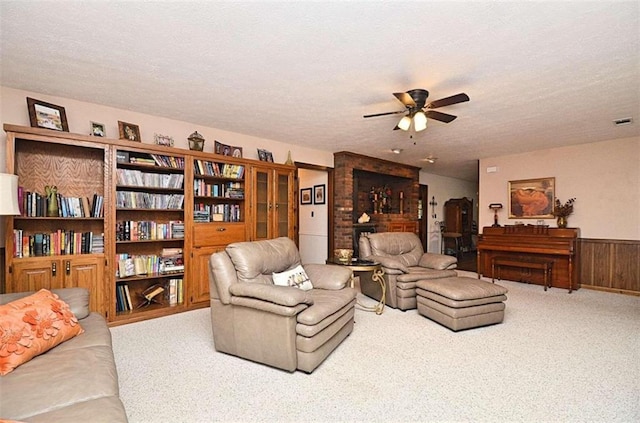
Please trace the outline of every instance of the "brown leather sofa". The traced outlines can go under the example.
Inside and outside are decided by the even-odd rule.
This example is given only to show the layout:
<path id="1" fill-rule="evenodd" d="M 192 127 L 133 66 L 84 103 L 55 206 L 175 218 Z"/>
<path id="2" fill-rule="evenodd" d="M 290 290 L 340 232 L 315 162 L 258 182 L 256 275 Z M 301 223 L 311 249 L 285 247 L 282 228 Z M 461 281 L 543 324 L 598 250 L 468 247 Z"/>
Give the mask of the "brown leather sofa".
<path id="1" fill-rule="evenodd" d="M 224 251 L 212 254 L 209 269 L 210 278 L 211 314 L 214 341 L 216 350 L 289 371 L 301 370 L 310 373 L 353 331 L 356 291 L 349 287 L 352 271 L 342 266 L 319 264 L 307 264 L 303 267 L 313 286 L 311 290 L 303 290 L 296 287 L 273 285 L 273 274 L 291 270 L 301 264 L 299 252 L 294 242 L 288 238 L 281 237 L 277 239 L 229 244 Z"/>
<path id="2" fill-rule="evenodd" d="M 362 235 L 359 240 L 359 252 L 360 258 L 370 260 L 381 263 L 386 285 L 385 305 L 403 310 L 415 309 L 417 305 L 416 294 L 416 282 L 425 280 L 452 277 L 456 277 L 457 258 L 443 254 L 425 253 L 419 238 L 415 233 L 403 232 L 383 232 Z M 382 289 L 379 283 L 373 280 L 370 273 L 360 275 L 360 287 L 362 293 L 377 300 L 381 299 Z"/>
<path id="3" fill-rule="evenodd" d="M 61 299 L 67 303 L 85 332 L 24 363 L 6 375 L 0 377 L 0 419 L 18 420 L 24 422 L 103 422 L 108 423 L 127 422 L 125 410 L 119 396 L 118 376 L 112 349 L 111 334 L 105 320 L 99 313 L 89 313 L 89 292 L 82 288 L 52 289 Z M 0 304 L 5 304 L 34 293 L 27 292 L 0 295 Z"/>

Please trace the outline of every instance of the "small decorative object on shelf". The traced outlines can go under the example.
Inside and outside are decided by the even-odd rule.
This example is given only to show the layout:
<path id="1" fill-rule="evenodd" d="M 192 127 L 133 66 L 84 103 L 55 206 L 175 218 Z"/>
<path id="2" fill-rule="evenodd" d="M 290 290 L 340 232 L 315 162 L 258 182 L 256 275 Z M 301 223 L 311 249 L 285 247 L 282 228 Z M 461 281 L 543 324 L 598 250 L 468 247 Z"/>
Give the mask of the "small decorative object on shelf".
<path id="1" fill-rule="evenodd" d="M 500 225 L 498 222 L 498 210 L 502 209 L 503 207 L 502 203 L 491 203 L 489 206 L 490 209 L 494 211 L 494 223 L 491 227 L 500 227 Z"/>
<path id="2" fill-rule="evenodd" d="M 205 140 L 203 136 L 196 131 L 195 132 L 191 134 L 188 138 L 189 144 L 189 148 L 190 150 L 199 151 L 203 151 L 204 144 Z"/>
<path id="3" fill-rule="evenodd" d="M 557 219 L 557 224 L 558 228 L 567 228 L 567 217 L 572 214 L 573 210 L 573 204 L 577 198 L 571 198 L 563 204 L 561 202 L 557 197 L 555 200 L 553 214 Z"/>
<path id="4" fill-rule="evenodd" d="M 367 223 L 370 221 L 370 217 L 365 211 L 358 219 L 358 223 Z"/>
<path id="5" fill-rule="evenodd" d="M 121 121 L 118 121 L 119 129 L 119 135 L 120 139 L 128 140 L 130 141 L 141 142 L 140 130 L 138 125 Z"/>
<path id="6" fill-rule="evenodd" d="M 47 195 L 47 204 L 48 202 L 47 211 L 47 217 L 58 217 L 59 213 L 57 197 L 57 186 L 45 186 L 45 191 Z"/>
<path id="7" fill-rule="evenodd" d="M 291 152 L 292 151 L 288 151 L 287 158 L 284 164 L 289 165 L 294 165 L 294 163 L 292 159 Z"/>
<path id="8" fill-rule="evenodd" d="M 174 141 L 173 137 L 165 135 L 154 133 L 154 139 L 156 144 L 164 146 L 173 147 L 174 143 Z"/>

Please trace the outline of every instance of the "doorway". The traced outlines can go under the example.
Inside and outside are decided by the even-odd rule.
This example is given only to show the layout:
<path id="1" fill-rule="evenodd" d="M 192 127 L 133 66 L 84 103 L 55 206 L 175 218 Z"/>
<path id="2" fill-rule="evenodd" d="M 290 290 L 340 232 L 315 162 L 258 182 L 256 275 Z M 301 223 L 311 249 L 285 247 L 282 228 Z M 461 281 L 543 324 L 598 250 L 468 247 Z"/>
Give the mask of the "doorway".
<path id="1" fill-rule="evenodd" d="M 312 263 L 325 263 L 328 257 L 330 242 L 329 224 L 331 216 L 333 192 L 331 172 L 332 168 L 296 162 L 296 188 L 298 193 L 302 190 L 309 190 L 313 193 L 324 190 L 324 198 L 320 199 L 313 195 L 310 203 L 302 204 L 298 198 L 296 217 L 297 221 L 296 230 L 296 240 L 303 264 Z"/>

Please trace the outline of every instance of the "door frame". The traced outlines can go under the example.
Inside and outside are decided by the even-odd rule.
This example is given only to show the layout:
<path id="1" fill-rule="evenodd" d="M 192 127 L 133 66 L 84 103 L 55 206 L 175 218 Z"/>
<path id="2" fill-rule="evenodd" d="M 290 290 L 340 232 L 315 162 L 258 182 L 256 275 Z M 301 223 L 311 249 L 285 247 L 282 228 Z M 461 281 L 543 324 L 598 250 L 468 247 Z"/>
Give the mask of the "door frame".
<path id="1" fill-rule="evenodd" d="M 334 241 L 334 235 L 331 229 L 333 227 L 334 219 L 334 168 L 332 167 L 318 165 L 296 161 L 295 163 L 296 169 L 294 175 L 294 223 L 294 241 L 299 248 L 299 228 L 300 224 L 299 219 L 299 178 L 298 169 L 321 171 L 327 172 L 327 187 L 325 197 L 327 206 L 328 232 L 327 236 L 328 240 L 327 244 L 328 246 L 327 257 L 331 257 L 330 251 L 333 251 Z"/>

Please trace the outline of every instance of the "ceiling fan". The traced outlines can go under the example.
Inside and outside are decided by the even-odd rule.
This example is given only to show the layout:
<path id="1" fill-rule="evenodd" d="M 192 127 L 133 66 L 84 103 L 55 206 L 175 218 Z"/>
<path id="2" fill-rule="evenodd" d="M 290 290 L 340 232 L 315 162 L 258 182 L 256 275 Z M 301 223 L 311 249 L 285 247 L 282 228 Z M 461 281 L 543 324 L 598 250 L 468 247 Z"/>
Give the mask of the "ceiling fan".
<path id="1" fill-rule="evenodd" d="M 426 103 L 429 93 L 426 89 L 413 89 L 406 92 L 392 94 L 405 106 L 405 110 L 365 115 L 364 114 L 363 118 L 375 117 L 394 114 L 407 113 L 399 122 L 393 130 L 401 129 L 405 131 L 409 130 L 413 121 L 415 131 L 418 132 L 426 129 L 427 122 L 427 118 L 437 120 L 445 123 L 449 123 L 457 118 L 457 116 L 452 115 L 434 110 L 433 109 L 468 101 L 470 100 L 467 94 L 461 93 L 448 97 Z"/>

